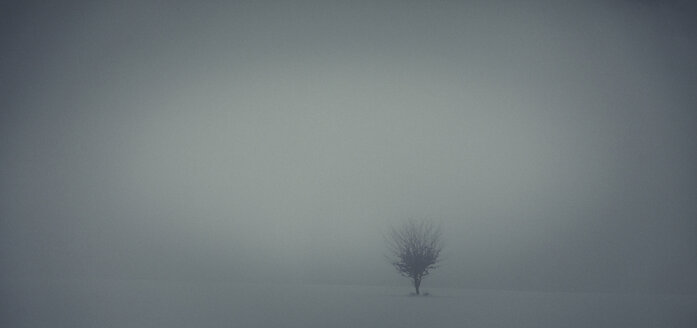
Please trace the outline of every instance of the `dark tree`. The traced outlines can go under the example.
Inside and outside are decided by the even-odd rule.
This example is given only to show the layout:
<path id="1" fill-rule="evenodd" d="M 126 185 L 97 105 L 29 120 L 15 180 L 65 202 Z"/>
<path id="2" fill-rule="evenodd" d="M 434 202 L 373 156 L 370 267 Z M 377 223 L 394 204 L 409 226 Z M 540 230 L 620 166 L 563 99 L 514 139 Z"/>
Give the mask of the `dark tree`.
<path id="1" fill-rule="evenodd" d="M 387 237 L 388 245 L 393 257 L 391 259 L 393 265 L 401 275 L 412 280 L 417 296 L 420 292 L 419 289 L 423 278 L 436 268 L 439 261 L 439 256 L 442 249 L 442 241 L 440 228 L 436 226 L 430 221 L 422 221 L 408 220 L 398 227 L 393 227 Z"/>

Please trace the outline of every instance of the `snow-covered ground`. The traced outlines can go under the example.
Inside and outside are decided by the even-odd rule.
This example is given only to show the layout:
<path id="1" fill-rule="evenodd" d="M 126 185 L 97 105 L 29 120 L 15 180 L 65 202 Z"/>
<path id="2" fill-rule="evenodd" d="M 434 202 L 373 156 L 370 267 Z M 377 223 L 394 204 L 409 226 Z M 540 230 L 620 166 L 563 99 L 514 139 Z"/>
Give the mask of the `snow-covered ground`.
<path id="1" fill-rule="evenodd" d="M 578 293 L 557 293 L 425 288 L 430 296 L 410 297 L 410 288 L 363 286 L 221 283 L 204 283 L 137 280 L 96 280 L 76 281 L 36 280 L 4 284 L 2 288 L 1 327 L 275 327 L 595 327 L 697 327 L 697 295 Z"/>

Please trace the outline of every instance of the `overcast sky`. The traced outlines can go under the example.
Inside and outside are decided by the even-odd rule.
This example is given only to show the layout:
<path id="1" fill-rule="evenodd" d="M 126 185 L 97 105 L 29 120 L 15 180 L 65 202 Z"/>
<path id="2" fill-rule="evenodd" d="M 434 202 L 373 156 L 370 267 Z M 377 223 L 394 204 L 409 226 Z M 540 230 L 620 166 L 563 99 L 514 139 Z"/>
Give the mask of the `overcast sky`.
<path id="1" fill-rule="evenodd" d="M 405 218 L 429 218 L 443 225 L 445 242 L 443 265 L 423 285 L 450 287 L 553 290 L 697 292 L 697 27 L 694 8 L 681 1 L 616 1 L 588 2 L 528 1 L 394 1 L 240 2 L 108 1 L 32 5 L 19 1 L 0 4 L 0 266 L 5 277 L 185 279 L 360 284 L 407 284 L 386 261 L 382 233 Z"/>

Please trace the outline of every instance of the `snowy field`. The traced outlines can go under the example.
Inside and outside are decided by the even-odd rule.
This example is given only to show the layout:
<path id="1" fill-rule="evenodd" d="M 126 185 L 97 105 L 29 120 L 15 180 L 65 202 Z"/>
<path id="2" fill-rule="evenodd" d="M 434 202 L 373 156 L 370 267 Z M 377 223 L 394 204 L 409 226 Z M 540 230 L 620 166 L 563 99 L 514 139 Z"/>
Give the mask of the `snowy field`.
<path id="1" fill-rule="evenodd" d="M 4 284 L 2 292 L 2 327 L 697 327 L 697 295 L 608 294 L 604 293 L 555 293 L 424 288 L 430 296 L 412 297 L 408 288 L 365 286 L 205 283 L 153 281 L 92 280 L 88 281 L 39 281 Z"/>

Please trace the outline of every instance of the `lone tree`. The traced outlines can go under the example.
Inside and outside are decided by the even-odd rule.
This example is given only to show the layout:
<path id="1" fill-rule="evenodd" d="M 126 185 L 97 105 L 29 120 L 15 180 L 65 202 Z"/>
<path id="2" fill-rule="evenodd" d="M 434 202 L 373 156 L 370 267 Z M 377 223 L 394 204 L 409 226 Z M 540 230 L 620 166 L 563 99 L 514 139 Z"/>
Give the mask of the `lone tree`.
<path id="1" fill-rule="evenodd" d="M 391 231 L 386 237 L 389 248 L 393 256 L 392 261 L 393 265 L 401 275 L 412 280 L 417 295 L 420 294 L 419 288 L 423 278 L 436 268 L 442 248 L 441 232 L 439 228 L 429 221 L 422 221 L 408 220 L 398 227 L 392 227 Z"/>

